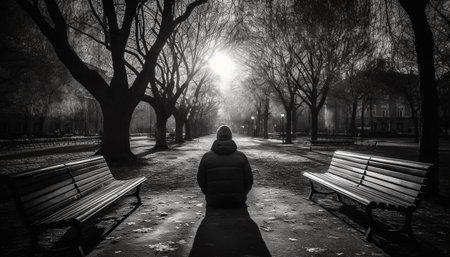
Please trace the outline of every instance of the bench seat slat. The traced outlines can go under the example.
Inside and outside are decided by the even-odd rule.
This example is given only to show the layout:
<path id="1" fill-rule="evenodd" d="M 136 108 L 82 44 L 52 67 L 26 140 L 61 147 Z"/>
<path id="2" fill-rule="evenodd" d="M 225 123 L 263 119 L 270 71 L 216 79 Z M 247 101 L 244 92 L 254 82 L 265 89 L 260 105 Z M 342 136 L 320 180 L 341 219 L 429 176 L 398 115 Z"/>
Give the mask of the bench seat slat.
<path id="1" fill-rule="evenodd" d="M 370 204 L 370 200 L 358 195 L 357 195 L 350 191 L 344 188 L 337 186 L 336 185 L 317 175 L 312 173 L 306 172 L 305 171 L 304 176 L 305 176 L 335 191 L 341 193 L 354 200 L 361 203 L 366 205 Z"/>
<path id="2" fill-rule="evenodd" d="M 83 197 L 66 208 L 59 211 L 39 222 L 52 224 L 60 222 L 65 222 L 72 219 L 77 216 L 86 211 L 94 207 L 95 205 L 100 204 L 106 200 L 107 198 L 115 196 L 120 189 L 119 185 L 120 186 L 124 184 L 117 181 L 115 181 L 107 187 L 102 188 L 91 194 L 85 197 Z"/>
<path id="3" fill-rule="evenodd" d="M 94 213 L 98 212 L 95 210 L 103 208 L 119 198 L 134 188 L 145 180 L 145 178 L 139 178 L 135 179 L 121 181 L 115 180 L 107 186 L 101 188 L 85 197 L 80 198 L 77 201 L 53 214 L 37 222 L 39 224 L 49 224 L 61 222 L 65 222 L 72 219 L 76 219 L 81 222 L 87 219 L 88 214 Z"/>
<path id="4" fill-rule="evenodd" d="M 350 189 L 349 184 L 341 181 L 337 182 L 342 186 L 349 188 L 348 189 L 349 190 L 359 194 L 361 194 L 375 202 L 382 203 L 384 202 L 394 207 L 405 206 L 411 205 L 410 204 L 410 203 L 405 202 L 392 197 L 392 196 L 385 194 L 381 192 L 374 191 L 373 189 L 365 188 L 360 188 L 358 183 L 358 186 L 350 185 Z M 333 174 L 325 173 L 322 175 L 331 182 L 332 182 L 336 180 L 336 178 Z"/>
<path id="5" fill-rule="evenodd" d="M 414 205 L 410 203 L 393 197 L 387 194 L 383 194 L 382 192 L 376 191 L 370 188 L 366 187 L 357 187 L 354 183 L 350 183 L 346 181 L 327 173 L 323 173 L 319 174 L 315 174 L 313 175 L 334 184 L 338 187 L 340 187 L 355 194 L 360 195 L 364 197 L 372 202 L 376 203 L 379 207 L 398 210 L 401 209 L 406 209 L 406 208 Z"/>

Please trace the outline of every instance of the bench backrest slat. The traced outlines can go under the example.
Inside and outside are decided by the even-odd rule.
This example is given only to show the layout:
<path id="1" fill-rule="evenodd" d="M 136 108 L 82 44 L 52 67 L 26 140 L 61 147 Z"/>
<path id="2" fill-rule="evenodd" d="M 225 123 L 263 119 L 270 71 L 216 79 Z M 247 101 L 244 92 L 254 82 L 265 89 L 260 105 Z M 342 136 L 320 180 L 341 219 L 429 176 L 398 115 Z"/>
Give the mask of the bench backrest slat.
<path id="1" fill-rule="evenodd" d="M 355 182 L 357 178 L 361 178 L 359 185 L 366 187 L 384 194 L 389 198 L 397 198 L 404 202 L 410 203 L 411 205 L 418 204 L 423 193 L 427 174 L 430 169 L 431 164 L 412 161 L 353 153 L 342 151 L 336 151 L 332 159 L 328 172 L 349 180 Z"/>
<path id="2" fill-rule="evenodd" d="M 362 178 L 362 175 L 354 175 L 359 173 L 357 173 L 348 171 L 348 170 L 343 169 L 336 167 L 330 166 L 328 170 L 328 172 L 339 177 L 346 179 L 352 182 L 356 185 L 359 184 Z"/>
<path id="3" fill-rule="evenodd" d="M 89 159 L 82 161 L 67 163 L 66 165 L 74 179 L 77 186 L 79 190 L 82 195 L 86 195 L 109 183 L 114 179 L 111 172 L 102 156 L 97 158 Z"/>

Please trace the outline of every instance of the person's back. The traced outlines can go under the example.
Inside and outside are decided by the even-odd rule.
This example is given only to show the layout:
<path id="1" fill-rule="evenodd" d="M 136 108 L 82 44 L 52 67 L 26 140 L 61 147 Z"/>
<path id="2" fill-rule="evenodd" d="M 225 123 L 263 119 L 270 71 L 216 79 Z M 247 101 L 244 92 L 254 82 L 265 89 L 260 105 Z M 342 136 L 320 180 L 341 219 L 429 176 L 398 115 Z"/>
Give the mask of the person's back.
<path id="1" fill-rule="evenodd" d="M 217 139 L 213 144 L 211 150 L 204 155 L 200 163 L 197 178 L 200 187 L 202 191 L 206 196 L 207 207 L 238 207 L 245 206 L 246 196 L 253 184 L 253 177 L 250 165 L 246 157 L 242 152 L 238 151 L 235 143 L 232 139 L 232 134 L 230 129 L 226 126 L 221 126 L 218 130 L 217 135 Z"/>

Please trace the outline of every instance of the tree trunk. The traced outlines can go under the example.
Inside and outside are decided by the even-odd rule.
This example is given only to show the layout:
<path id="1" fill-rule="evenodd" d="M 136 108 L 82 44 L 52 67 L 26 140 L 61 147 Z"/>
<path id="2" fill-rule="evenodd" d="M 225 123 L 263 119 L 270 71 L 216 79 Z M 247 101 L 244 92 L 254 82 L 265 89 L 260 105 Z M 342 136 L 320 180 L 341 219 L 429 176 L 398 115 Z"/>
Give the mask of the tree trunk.
<path id="1" fill-rule="evenodd" d="M 352 108 L 350 120 L 350 128 L 351 134 L 353 137 L 357 136 L 356 121 L 357 107 L 358 103 L 357 102 L 353 102 L 352 104 Z"/>
<path id="2" fill-rule="evenodd" d="M 317 140 L 318 136 L 318 111 L 316 107 L 314 106 L 310 106 L 311 120 L 311 126 L 310 130 L 311 134 L 311 141 L 313 141 Z"/>
<path id="3" fill-rule="evenodd" d="M 192 140 L 192 135 L 191 120 L 188 119 L 185 123 L 185 135 L 184 139 L 188 141 Z"/>
<path id="4" fill-rule="evenodd" d="M 166 130 L 167 118 L 164 114 L 160 114 L 158 111 L 156 114 L 157 118 L 155 136 L 156 141 L 155 144 L 154 149 L 168 149 L 168 147 L 166 139 Z"/>
<path id="5" fill-rule="evenodd" d="M 269 100 L 270 99 L 266 98 L 264 108 L 263 118 L 264 126 L 264 139 L 268 139 L 269 138 L 268 133 L 268 129 L 269 111 Z"/>
<path id="6" fill-rule="evenodd" d="M 103 124 L 102 145 L 100 149 L 96 154 L 104 156 L 108 161 L 126 161 L 137 160 L 136 156 L 132 153 L 130 148 L 129 133 L 130 124 L 134 108 L 127 108 L 123 105 L 113 104 L 102 105 L 103 120 Z"/>
<path id="7" fill-rule="evenodd" d="M 181 117 L 178 116 L 180 115 L 174 115 L 175 121 L 175 143 L 182 143 L 184 142 L 183 137 L 183 128 L 185 123 L 185 119 Z"/>
<path id="8" fill-rule="evenodd" d="M 417 113 L 417 111 L 413 111 L 412 117 L 413 115 L 414 129 L 414 142 L 418 143 L 419 141 L 419 121 Z"/>
<path id="9" fill-rule="evenodd" d="M 261 104 L 259 109 L 258 107 L 256 121 L 256 128 L 255 135 L 256 137 L 260 137 L 261 127 L 262 115 Z"/>
<path id="10" fill-rule="evenodd" d="M 433 35 L 427 20 L 425 9 L 429 1 L 418 1 L 398 0 L 407 13 L 411 21 L 415 37 L 415 46 L 420 80 L 421 112 L 422 131 L 420 139 L 419 161 L 433 163 L 434 167 L 431 172 L 428 182 L 427 193 L 433 196 L 439 195 L 439 174 L 438 170 L 439 158 L 439 151 L 438 147 L 439 143 L 438 106 L 438 97 L 436 83 L 434 61 L 434 44 Z"/>
<path id="11" fill-rule="evenodd" d="M 297 109 L 294 105 L 294 108 L 292 110 L 292 133 L 294 139 L 296 137 L 295 134 L 297 131 Z"/>
<path id="12" fill-rule="evenodd" d="M 286 111 L 286 118 L 285 135 L 285 144 L 292 144 L 292 135 L 291 131 L 292 121 L 292 108 L 290 109 L 285 109 Z"/>
<path id="13" fill-rule="evenodd" d="M 441 104 L 443 123 L 444 135 L 447 139 L 448 135 L 448 113 L 447 104 L 442 101 L 441 100 Z"/>
<path id="14" fill-rule="evenodd" d="M 365 104 L 362 104 L 361 107 L 361 114 L 360 118 L 361 126 L 361 133 L 360 135 L 361 139 L 364 137 L 365 133 L 364 127 L 365 123 L 364 122 L 364 118 Z"/>

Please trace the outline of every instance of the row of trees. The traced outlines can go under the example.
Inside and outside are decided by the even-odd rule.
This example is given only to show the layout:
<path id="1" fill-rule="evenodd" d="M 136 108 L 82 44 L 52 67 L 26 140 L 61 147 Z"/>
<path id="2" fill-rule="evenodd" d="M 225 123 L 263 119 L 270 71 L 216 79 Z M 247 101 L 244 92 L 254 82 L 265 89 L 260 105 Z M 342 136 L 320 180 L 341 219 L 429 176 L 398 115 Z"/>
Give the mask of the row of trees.
<path id="1" fill-rule="evenodd" d="M 241 7 L 239 15 L 244 19 L 242 26 L 249 36 L 242 39 L 247 43 L 245 50 L 250 79 L 247 83 L 255 104 L 255 113 L 265 113 L 264 109 L 268 109 L 266 99 L 270 98 L 275 105 L 281 105 L 286 113 L 286 143 L 291 143 L 292 120 L 296 112 L 306 107 L 310 114 L 310 130 L 311 140 L 317 140 L 319 112 L 324 105 L 330 92 L 342 96 L 352 107 L 352 134 L 356 133 L 355 119 L 357 107 L 364 110 L 383 85 L 398 85 L 384 90 L 399 93 L 406 99 L 410 106 L 416 121 L 416 135 L 420 127 L 420 147 L 419 160 L 438 164 L 438 96 L 436 75 L 444 77 L 448 72 L 448 16 L 448 2 L 444 1 L 401 1 L 282 1 L 270 0 L 263 3 L 256 1 L 248 1 Z M 432 175 L 430 191 L 434 193 L 438 191 L 438 174 L 437 169 Z M 389 70 L 380 69 L 378 59 L 386 59 L 391 65 Z M 447 111 L 444 100 L 440 105 Z M 433 32 L 437 43 L 435 48 L 433 37 Z M 442 91 L 447 92 L 447 86 L 443 86 Z"/>
<path id="2" fill-rule="evenodd" d="M 130 150 L 129 137 L 129 127 L 133 111 L 140 101 L 146 102 L 152 106 L 156 114 L 156 148 L 167 148 L 166 138 L 166 124 L 169 117 L 173 114 L 176 120 L 176 141 L 183 141 L 183 129 L 185 125 L 185 138 L 190 139 L 210 127 L 217 113 L 217 100 L 219 93 L 212 83 L 213 76 L 206 67 L 207 61 L 216 50 L 226 46 L 229 32 L 224 13 L 228 11 L 220 2 L 206 4 L 207 0 L 185 1 L 164 0 L 154 1 L 129 0 L 125 1 L 97 1 L 91 0 L 64 2 L 52 0 L 39 1 L 15 0 L 20 7 L 28 14 L 52 46 L 58 58 L 75 78 L 100 104 L 103 116 L 103 131 L 102 146 L 98 153 L 111 160 L 125 160 L 136 159 Z M 106 78 L 88 63 L 108 72 Z"/>

